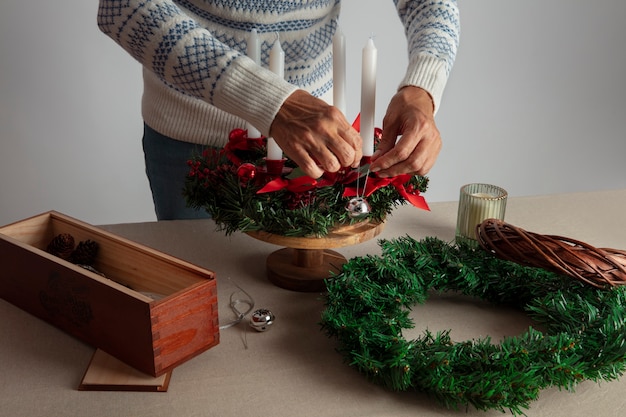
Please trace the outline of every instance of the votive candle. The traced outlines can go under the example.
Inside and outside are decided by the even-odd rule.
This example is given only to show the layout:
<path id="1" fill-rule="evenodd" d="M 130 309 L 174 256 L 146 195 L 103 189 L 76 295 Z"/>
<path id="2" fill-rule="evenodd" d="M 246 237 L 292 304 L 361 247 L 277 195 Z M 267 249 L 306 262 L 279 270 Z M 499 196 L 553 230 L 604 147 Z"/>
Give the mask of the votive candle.
<path id="1" fill-rule="evenodd" d="M 474 183 L 461 186 L 458 210 L 456 234 L 456 239 L 472 242 L 477 240 L 476 228 L 485 220 L 491 218 L 500 220 L 504 220 L 507 199 L 508 195 L 507 191 L 500 187 L 494 185 L 477 183 Z"/>

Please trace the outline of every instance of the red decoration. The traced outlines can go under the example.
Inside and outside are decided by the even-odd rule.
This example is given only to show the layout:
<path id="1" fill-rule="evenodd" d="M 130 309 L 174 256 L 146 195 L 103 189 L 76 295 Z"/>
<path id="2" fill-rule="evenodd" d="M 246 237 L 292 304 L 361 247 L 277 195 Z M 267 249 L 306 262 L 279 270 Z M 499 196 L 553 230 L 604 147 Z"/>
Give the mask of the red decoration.
<path id="1" fill-rule="evenodd" d="M 345 187 L 343 195 L 345 197 L 352 197 L 357 196 L 360 194 L 365 197 L 368 197 L 378 189 L 388 186 L 393 186 L 405 200 L 409 201 L 413 205 L 418 208 L 430 211 L 429 207 L 423 196 L 421 196 L 418 190 L 413 189 L 413 187 L 407 188 L 404 184 L 408 182 L 412 176 L 411 174 L 405 174 L 393 177 L 385 178 L 381 178 L 373 174 L 366 180 L 365 189 L 361 191 L 354 187 Z"/>
<path id="2" fill-rule="evenodd" d="M 233 129 L 230 134 L 228 142 L 222 150 L 205 151 L 204 158 L 215 157 L 218 153 L 223 153 L 233 165 L 238 166 L 236 171 L 242 186 L 254 179 L 258 182 L 266 182 L 264 186 L 256 193 L 260 194 L 285 190 L 295 193 L 304 193 L 319 188 L 340 184 L 352 184 L 362 175 L 361 171 L 349 168 L 345 168 L 333 173 L 325 172 L 318 180 L 307 176 L 302 176 L 294 178 L 287 178 L 284 171 L 282 175 L 256 175 L 267 171 L 267 167 L 258 167 L 249 162 L 244 162 L 240 156 L 242 152 L 247 152 L 263 148 L 266 144 L 266 138 L 248 138 L 246 129 Z M 388 186 L 393 186 L 403 198 L 416 207 L 426 210 L 430 210 L 423 196 L 408 183 L 412 179 L 412 174 L 405 174 L 389 178 L 380 178 L 375 174 L 371 174 L 363 182 L 365 189 L 360 190 L 354 187 L 345 187 L 343 197 L 353 197 L 357 196 L 368 197 L 378 189 Z M 200 170 L 200 162 L 189 161 L 190 171 L 189 176 L 196 176 L 201 179 L 207 178 L 210 173 L 207 168 Z M 352 125 L 356 130 L 360 131 L 360 115 L 358 115 Z M 376 127 L 375 134 L 375 139 L 378 143 L 382 137 L 382 130 Z M 362 163 L 367 164 L 371 160 L 365 159 Z"/>
<path id="3" fill-rule="evenodd" d="M 237 170 L 237 176 L 239 177 L 241 185 L 244 186 L 249 182 L 255 178 L 257 169 L 255 165 L 251 163 L 242 163 Z"/>
<path id="4" fill-rule="evenodd" d="M 239 165 L 244 161 L 237 155 L 237 151 L 249 151 L 255 148 L 262 148 L 265 144 L 266 138 L 248 138 L 247 134 L 247 130 L 241 129 L 233 129 L 229 135 L 229 141 L 224 147 L 224 152 L 228 159 L 235 165 Z"/>

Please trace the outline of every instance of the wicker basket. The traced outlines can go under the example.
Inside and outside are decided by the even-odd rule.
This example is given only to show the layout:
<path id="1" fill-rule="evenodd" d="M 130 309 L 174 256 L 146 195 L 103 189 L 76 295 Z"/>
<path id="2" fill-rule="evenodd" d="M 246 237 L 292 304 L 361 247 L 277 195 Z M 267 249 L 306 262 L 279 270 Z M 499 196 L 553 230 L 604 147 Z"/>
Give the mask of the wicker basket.
<path id="1" fill-rule="evenodd" d="M 526 231 L 497 219 L 487 219 L 477 226 L 477 240 L 484 249 L 492 253 L 497 257 L 524 265 L 541 268 L 573 277 L 595 287 L 602 288 L 626 284 L 626 251 L 607 248 L 596 248 L 588 244 L 569 238 L 550 235 L 543 235 Z"/>

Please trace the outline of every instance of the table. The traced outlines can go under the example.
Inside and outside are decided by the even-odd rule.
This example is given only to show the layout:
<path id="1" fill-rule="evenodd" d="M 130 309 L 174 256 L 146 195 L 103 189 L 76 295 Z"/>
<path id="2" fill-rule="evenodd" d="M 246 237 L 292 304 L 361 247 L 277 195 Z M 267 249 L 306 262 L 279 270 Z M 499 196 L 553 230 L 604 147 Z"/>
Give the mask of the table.
<path id="1" fill-rule="evenodd" d="M 107 225 L 104 229 L 215 271 L 218 281 L 220 323 L 227 323 L 234 317 L 228 306 L 228 298 L 241 287 L 254 298 L 255 308 L 268 307 L 276 316 L 275 325 L 267 332 L 257 332 L 242 324 L 222 330 L 220 345 L 177 367 L 173 372 L 168 391 L 163 393 L 113 392 L 84 392 L 76 389 L 94 351 L 91 347 L 0 299 L 0 370 L 0 415 L 13 416 L 339 416 L 501 416 L 497 411 L 447 410 L 422 394 L 390 392 L 369 382 L 360 374 L 347 366 L 335 349 L 335 341 L 326 337 L 318 325 L 324 302 L 318 293 L 298 293 L 276 287 L 265 279 L 265 259 L 278 248 L 239 233 L 228 236 L 216 231 L 211 220 L 189 220 Z M 506 221 L 530 231 L 572 237 L 600 247 L 626 248 L 626 190 L 509 198 Z M 489 335 L 495 339 L 522 332 L 528 320 L 522 313 L 504 311 L 484 304 L 440 297 L 414 309 L 421 316 L 415 330 L 427 328 L 434 331 L 452 328 L 452 338 L 462 340 Z M 626 412 L 626 379 L 625 375 L 620 380 L 598 384 L 588 381 L 577 386 L 575 393 L 552 389 L 543 391 L 526 415 L 551 417 L 581 415 L 618 416 Z M 378 238 L 355 246 L 337 249 L 346 257 L 380 253 L 377 240 L 409 235 L 415 238 L 435 236 L 445 240 L 453 240 L 456 218 L 457 202 L 432 203 L 430 213 L 406 205 L 395 210 Z"/>

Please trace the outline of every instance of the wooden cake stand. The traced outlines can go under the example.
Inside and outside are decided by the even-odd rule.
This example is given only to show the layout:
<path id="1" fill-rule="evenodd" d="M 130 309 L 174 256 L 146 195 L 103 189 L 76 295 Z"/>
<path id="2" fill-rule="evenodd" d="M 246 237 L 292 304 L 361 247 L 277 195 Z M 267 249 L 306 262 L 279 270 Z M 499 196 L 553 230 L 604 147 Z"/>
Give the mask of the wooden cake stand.
<path id="1" fill-rule="evenodd" d="M 294 291 L 307 292 L 317 292 L 325 290 L 324 280 L 328 279 L 333 272 L 338 272 L 347 261 L 345 257 L 339 253 L 330 249 L 358 244 L 371 239 L 380 234 L 384 226 L 384 222 L 372 222 L 368 219 L 355 224 L 338 227 L 324 237 L 290 237 L 261 231 L 245 232 L 258 240 L 285 247 L 270 254 L 267 259 L 266 264 L 268 280 L 277 286 Z"/>

